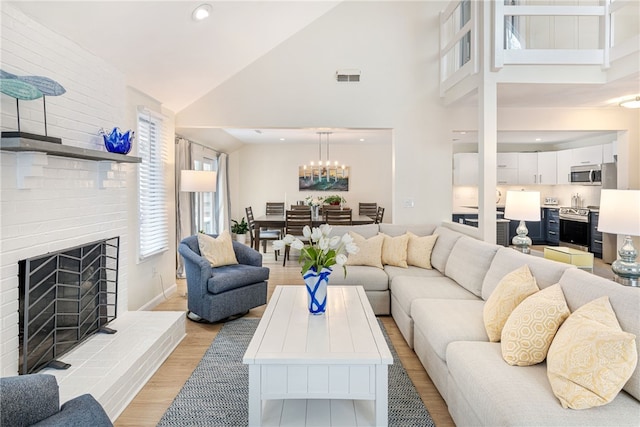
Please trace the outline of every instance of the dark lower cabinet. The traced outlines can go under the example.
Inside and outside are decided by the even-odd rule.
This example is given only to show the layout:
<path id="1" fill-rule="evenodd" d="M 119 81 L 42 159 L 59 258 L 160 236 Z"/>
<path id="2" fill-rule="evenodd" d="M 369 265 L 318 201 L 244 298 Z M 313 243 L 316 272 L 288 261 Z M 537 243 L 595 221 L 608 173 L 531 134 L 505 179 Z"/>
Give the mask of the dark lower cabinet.
<path id="1" fill-rule="evenodd" d="M 590 240 L 589 251 L 593 253 L 596 258 L 602 258 L 602 253 L 603 249 L 602 240 L 603 238 L 602 233 L 597 230 L 599 217 L 599 212 L 590 211 L 589 215 L 590 223 Z"/>
<path id="2" fill-rule="evenodd" d="M 546 227 L 546 244 L 552 246 L 559 246 L 559 209 L 555 208 L 544 208 L 545 219 Z"/>

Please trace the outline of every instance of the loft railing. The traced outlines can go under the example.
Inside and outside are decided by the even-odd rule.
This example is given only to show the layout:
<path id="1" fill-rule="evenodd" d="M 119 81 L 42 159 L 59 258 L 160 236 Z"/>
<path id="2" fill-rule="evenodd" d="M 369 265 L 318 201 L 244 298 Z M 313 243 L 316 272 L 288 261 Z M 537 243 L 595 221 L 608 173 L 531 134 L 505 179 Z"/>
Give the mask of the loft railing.
<path id="1" fill-rule="evenodd" d="M 479 71 L 479 33 L 492 34 L 494 43 L 493 66 L 497 70 L 507 65 L 599 65 L 606 70 L 613 61 L 638 52 L 640 44 L 639 26 L 640 4 L 637 0 L 602 0 L 594 5 L 557 5 L 555 0 L 499 0 L 488 3 L 466 0 L 455 0 L 440 15 L 440 40 L 441 94 L 466 77 Z M 481 29 L 479 22 L 479 7 L 485 7 L 488 14 L 493 7 L 494 29 Z"/>

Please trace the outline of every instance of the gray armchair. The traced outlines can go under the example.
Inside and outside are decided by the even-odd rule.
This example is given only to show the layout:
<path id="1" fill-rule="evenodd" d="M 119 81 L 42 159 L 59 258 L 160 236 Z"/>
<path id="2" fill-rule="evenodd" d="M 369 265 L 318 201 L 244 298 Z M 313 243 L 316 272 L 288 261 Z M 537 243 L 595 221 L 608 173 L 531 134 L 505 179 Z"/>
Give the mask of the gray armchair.
<path id="1" fill-rule="evenodd" d="M 232 242 L 238 264 L 218 267 L 212 267 L 208 261 L 200 255 L 197 236 L 189 236 L 181 241 L 178 250 L 184 259 L 188 294 L 188 311 L 187 316 L 192 320 L 197 321 L 216 322 L 234 316 L 246 313 L 252 308 L 265 304 L 267 300 L 267 281 L 269 277 L 269 269 L 262 266 L 262 255 L 250 247 L 235 241 Z"/>
<path id="2" fill-rule="evenodd" d="M 18 376 L 0 378 L 0 426 L 8 426 L 15 427 L 37 425 L 35 426 L 96 427 L 107 427 L 113 425 L 101 405 L 89 394 L 82 395 L 68 401 L 59 407 L 59 389 L 55 376 L 46 374 L 30 374 Z"/>

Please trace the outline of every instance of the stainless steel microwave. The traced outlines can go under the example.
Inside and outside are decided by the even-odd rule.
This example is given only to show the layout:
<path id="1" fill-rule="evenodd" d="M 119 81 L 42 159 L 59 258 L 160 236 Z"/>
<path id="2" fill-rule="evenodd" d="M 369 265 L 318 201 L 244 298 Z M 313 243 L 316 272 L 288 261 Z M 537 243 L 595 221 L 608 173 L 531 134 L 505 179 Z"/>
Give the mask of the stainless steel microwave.
<path id="1" fill-rule="evenodd" d="M 602 180 L 602 176 L 601 165 L 583 165 L 579 166 L 572 166 L 570 170 L 570 181 L 572 184 L 593 185 L 601 185 Z"/>

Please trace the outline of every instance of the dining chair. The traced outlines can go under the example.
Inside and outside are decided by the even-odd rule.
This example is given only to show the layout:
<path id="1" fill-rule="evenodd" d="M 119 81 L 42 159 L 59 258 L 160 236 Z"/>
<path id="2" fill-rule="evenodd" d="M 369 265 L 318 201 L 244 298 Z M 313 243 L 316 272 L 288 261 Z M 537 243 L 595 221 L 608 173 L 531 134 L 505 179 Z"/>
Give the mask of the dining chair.
<path id="1" fill-rule="evenodd" d="M 285 216 L 285 232 L 299 239 L 304 243 L 308 243 L 308 239 L 303 234 L 303 230 L 305 226 L 312 227 L 311 209 L 304 210 L 296 209 L 287 210 Z M 290 253 L 290 246 L 285 244 L 285 250 L 283 258 L 283 266 L 285 266 Z"/>
<path id="2" fill-rule="evenodd" d="M 282 235 L 280 230 L 260 229 L 260 240 L 262 244 L 263 249 L 263 253 L 266 253 L 267 240 L 275 241 L 276 240 L 280 240 Z M 245 210 L 246 215 L 249 226 L 250 242 L 250 246 L 253 247 L 255 235 L 254 234 L 256 226 L 253 213 L 252 211 L 252 207 L 246 207 Z M 276 262 L 279 252 L 280 251 L 274 250 L 274 254 Z"/>
<path id="3" fill-rule="evenodd" d="M 311 210 L 311 206 L 307 205 L 291 205 L 291 210 L 301 210 L 305 211 L 306 210 L 310 211 Z"/>
<path id="4" fill-rule="evenodd" d="M 377 214 L 377 203 L 364 202 L 360 202 L 359 205 L 359 215 L 369 216 L 374 220 Z"/>
<path id="5" fill-rule="evenodd" d="M 352 210 L 350 209 L 343 210 L 339 209 L 329 209 L 325 211 L 324 219 L 326 223 L 330 225 L 352 225 Z"/>
<path id="6" fill-rule="evenodd" d="M 377 224 L 383 223 L 382 222 L 384 214 L 385 208 L 381 207 L 378 207 L 377 210 L 375 217 L 374 223 Z"/>
<path id="7" fill-rule="evenodd" d="M 283 202 L 266 202 L 266 215 L 277 215 L 284 216 L 285 208 L 285 203 Z"/>

